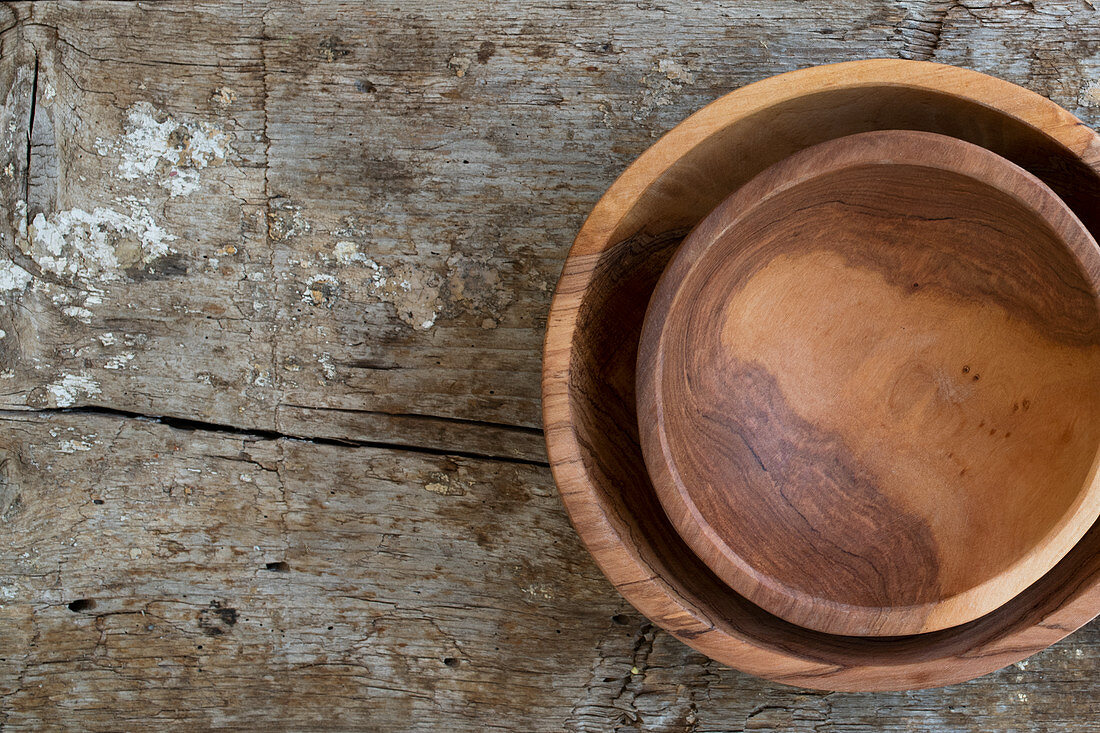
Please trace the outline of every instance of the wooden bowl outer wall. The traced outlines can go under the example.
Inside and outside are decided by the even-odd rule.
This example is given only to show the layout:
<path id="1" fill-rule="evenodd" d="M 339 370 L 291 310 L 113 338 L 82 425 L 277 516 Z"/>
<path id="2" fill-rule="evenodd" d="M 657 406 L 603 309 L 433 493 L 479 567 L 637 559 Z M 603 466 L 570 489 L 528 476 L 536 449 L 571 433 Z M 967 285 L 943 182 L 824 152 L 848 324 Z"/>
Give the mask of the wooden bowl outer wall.
<path id="1" fill-rule="evenodd" d="M 932 63 L 881 59 L 810 68 L 766 79 L 728 94 L 686 119 L 629 166 L 594 207 L 569 253 L 549 314 L 544 350 L 543 399 L 547 444 L 552 470 L 571 521 L 603 572 L 629 602 L 680 640 L 712 658 L 752 674 L 788 684 L 830 690 L 895 690 L 937 686 L 968 680 L 1020 660 L 1051 645 L 1088 621 L 1100 610 L 1100 527 L 1094 526 L 1074 550 L 1046 576 L 1000 609 L 966 625 L 909 637 L 863 638 L 822 634 L 788 624 L 732 593 L 686 548 L 660 510 L 641 464 L 633 400 L 633 362 L 646 302 L 661 271 L 690 227 L 742 182 L 792 152 L 833 137 L 874 129 L 921 129 L 960 137 L 1004 155 L 1042 179 L 1069 204 L 1094 235 L 1100 232 L 1100 138 L 1069 113 L 1036 93 L 980 73 Z M 718 153 L 732 146 L 737 153 L 736 166 Z"/>

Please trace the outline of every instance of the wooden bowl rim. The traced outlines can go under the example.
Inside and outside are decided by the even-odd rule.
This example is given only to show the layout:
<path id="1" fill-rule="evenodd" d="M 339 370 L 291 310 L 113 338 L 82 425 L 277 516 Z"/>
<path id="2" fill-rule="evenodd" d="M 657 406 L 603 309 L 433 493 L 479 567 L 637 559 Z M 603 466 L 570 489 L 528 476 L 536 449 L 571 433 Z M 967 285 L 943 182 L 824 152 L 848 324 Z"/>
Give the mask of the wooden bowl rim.
<path id="1" fill-rule="evenodd" d="M 943 134 L 913 130 L 876 130 L 839 137 L 805 148 L 763 170 L 719 203 L 686 237 L 660 277 L 647 308 L 639 346 L 636 376 L 638 410 L 656 419 L 638 421 L 641 445 L 653 488 L 672 523 L 695 554 L 733 590 L 766 610 L 772 601 L 791 608 L 797 617 L 786 620 L 830 634 L 858 634 L 867 623 L 881 623 L 891 630 L 867 635 L 885 636 L 936 631 L 972 621 L 1000 607 L 1053 568 L 1084 535 L 1100 515 L 1100 479 L 1097 475 L 1100 443 L 1094 452 L 1091 470 L 1069 508 L 1029 552 L 981 583 L 938 601 L 892 609 L 870 608 L 810 597 L 787 587 L 774 578 L 766 585 L 746 560 L 730 547 L 696 505 L 690 492 L 682 483 L 664 433 L 665 392 L 661 389 L 667 320 L 684 295 L 682 288 L 709 250 L 758 207 L 817 178 L 855 167 L 896 165 L 932 169 L 967 178 L 1010 197 L 1049 227 L 1086 273 L 1094 291 L 1093 299 L 1100 307 L 1100 255 L 1095 239 L 1065 202 L 1033 173 L 981 146 Z M 804 619 L 821 619 L 824 605 L 843 614 L 835 623 L 817 625 Z M 919 608 L 928 614 L 920 624 L 913 614 Z"/>
<path id="2" fill-rule="evenodd" d="M 602 252 L 626 238 L 612 238 L 633 204 L 683 155 L 739 119 L 810 92 L 893 85 L 954 98 L 982 106 L 1048 137 L 1092 169 L 1100 173 L 1100 137 L 1062 107 L 1034 92 L 979 72 L 929 62 L 892 59 L 873 59 L 807 68 L 770 77 L 731 92 L 691 115 L 648 149 L 618 177 L 589 214 L 570 249 L 549 312 L 545 337 L 542 389 L 544 427 L 552 473 L 573 526 L 582 518 L 594 524 L 595 531 L 578 533 L 599 567 L 624 597 L 650 619 L 689 619 L 692 630 L 669 633 L 713 659 L 758 676 L 805 687 L 840 690 L 888 690 L 938 686 L 968 680 L 1022 659 L 1058 641 L 1091 619 L 1100 607 L 1100 577 L 1090 577 L 1085 585 L 1070 589 L 1054 611 L 1004 634 L 994 634 L 966 655 L 969 665 L 964 670 L 931 659 L 862 665 L 857 676 L 840 676 L 843 664 L 802 659 L 767 642 L 713 625 L 703 610 L 681 595 L 665 580 L 653 574 L 631 546 L 587 472 L 584 455 L 572 422 L 569 374 L 580 299 L 593 277 L 593 269 Z M 832 647 L 822 650 L 822 659 L 834 653 Z"/>

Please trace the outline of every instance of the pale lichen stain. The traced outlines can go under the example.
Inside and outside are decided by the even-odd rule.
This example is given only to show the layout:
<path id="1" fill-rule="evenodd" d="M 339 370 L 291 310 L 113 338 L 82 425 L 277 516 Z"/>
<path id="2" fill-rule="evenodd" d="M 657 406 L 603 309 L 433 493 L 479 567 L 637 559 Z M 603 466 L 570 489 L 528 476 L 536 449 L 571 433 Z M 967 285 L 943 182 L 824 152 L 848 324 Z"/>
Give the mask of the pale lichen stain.
<path id="1" fill-rule="evenodd" d="M 1079 98 L 1079 102 L 1084 106 L 1093 107 L 1100 107 L 1100 81 L 1096 81 L 1082 88 Z"/>
<path id="2" fill-rule="evenodd" d="M 59 453 L 72 454 L 78 452 L 86 452 L 91 450 L 92 446 L 91 444 L 83 440 L 64 440 L 59 443 L 58 448 Z"/>
<path id="3" fill-rule="evenodd" d="M 301 213 L 301 206 L 297 205 L 290 201 L 282 200 L 273 203 L 271 210 L 267 213 L 268 221 L 268 236 L 274 241 L 283 241 L 312 231 L 312 225 Z"/>
<path id="4" fill-rule="evenodd" d="M 211 95 L 211 102 L 214 106 L 223 112 L 237 100 L 238 96 L 235 90 L 227 86 L 222 86 L 214 89 Z"/>
<path id="5" fill-rule="evenodd" d="M 335 365 L 332 358 L 331 354 L 327 352 L 324 352 L 318 356 L 318 362 L 322 368 L 325 379 L 331 380 L 336 378 L 337 372 Z"/>
<path id="6" fill-rule="evenodd" d="M 331 308 L 339 297 L 340 293 L 340 283 L 338 279 L 328 274 L 319 274 L 314 276 L 306 283 L 302 293 L 302 301 L 308 304 L 321 307 Z"/>
<path id="7" fill-rule="evenodd" d="M 357 243 L 349 240 L 339 240 L 334 245 L 331 254 L 321 255 L 326 264 L 347 267 L 351 271 L 341 279 L 346 289 L 353 284 L 361 284 L 373 298 L 392 306 L 398 319 L 417 330 L 428 330 L 434 327 L 440 317 L 456 317 L 465 314 L 485 330 L 497 328 L 514 296 L 514 289 L 506 279 L 503 263 L 486 256 L 453 255 L 445 261 L 445 268 L 435 269 L 409 261 L 397 261 L 384 264 L 362 253 Z M 539 279 L 538 272 L 526 272 L 527 280 L 535 287 L 545 290 L 547 286 Z M 313 293 L 307 289 L 302 299 L 319 306 L 322 293 Z M 359 273 L 364 271 L 367 277 L 363 279 Z"/>
<path id="8" fill-rule="evenodd" d="M 470 58 L 456 54 L 451 57 L 448 62 L 448 67 L 454 72 L 455 76 L 460 78 L 465 76 L 469 69 L 472 62 Z"/>
<path id="9" fill-rule="evenodd" d="M 427 491 L 444 496 L 465 496 L 469 488 L 467 484 L 459 479 L 441 472 L 431 474 L 432 481 L 423 486 Z"/>
<path id="10" fill-rule="evenodd" d="M 657 108 L 672 105 L 676 96 L 684 87 L 695 84 L 695 77 L 689 67 L 682 63 L 671 59 L 662 59 L 657 62 L 654 70 L 642 78 L 643 93 L 638 105 L 638 110 L 634 117 L 639 120 L 649 115 Z"/>
<path id="11" fill-rule="evenodd" d="M 399 319 L 416 329 L 427 330 L 433 327 L 439 314 L 440 285 L 441 279 L 436 273 L 404 263 L 387 266 L 381 265 L 371 259 L 366 259 L 362 262 L 370 271 L 368 286 L 374 296 L 393 306 Z"/>
<path id="12" fill-rule="evenodd" d="M 544 600 L 552 600 L 554 595 L 550 586 L 544 583 L 531 583 L 520 588 L 523 593 L 532 597 Z"/>
<path id="13" fill-rule="evenodd" d="M 359 251 L 358 246 L 355 242 L 344 240 L 336 242 L 333 249 L 333 254 L 336 260 L 339 264 L 347 266 L 356 263 L 366 263 L 369 259 Z"/>

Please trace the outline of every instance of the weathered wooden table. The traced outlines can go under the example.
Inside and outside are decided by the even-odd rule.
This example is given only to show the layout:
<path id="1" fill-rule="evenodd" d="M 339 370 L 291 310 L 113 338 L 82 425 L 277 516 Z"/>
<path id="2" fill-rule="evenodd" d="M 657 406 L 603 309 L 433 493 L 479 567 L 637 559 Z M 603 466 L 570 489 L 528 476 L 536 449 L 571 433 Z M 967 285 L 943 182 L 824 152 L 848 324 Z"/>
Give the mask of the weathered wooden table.
<path id="1" fill-rule="evenodd" d="M 806 65 L 873 56 L 929 58 L 985 71 L 1030 87 L 1100 126 L 1100 15 L 1091 0 L 1016 2 L 574 2 L 415 3 L 392 2 L 14 3 L 0 7 L 0 299 L 0 728 L 139 729 L 144 723 L 180 727 L 406 730 L 1096 730 L 1100 716 L 1100 625 L 1093 624 L 1033 659 L 966 685 L 904 694 L 822 694 L 767 684 L 712 663 L 650 625 L 617 596 L 576 540 L 553 487 L 539 429 L 540 340 L 551 293 L 570 241 L 592 203 L 632 159 L 689 112 L 743 83 Z"/>

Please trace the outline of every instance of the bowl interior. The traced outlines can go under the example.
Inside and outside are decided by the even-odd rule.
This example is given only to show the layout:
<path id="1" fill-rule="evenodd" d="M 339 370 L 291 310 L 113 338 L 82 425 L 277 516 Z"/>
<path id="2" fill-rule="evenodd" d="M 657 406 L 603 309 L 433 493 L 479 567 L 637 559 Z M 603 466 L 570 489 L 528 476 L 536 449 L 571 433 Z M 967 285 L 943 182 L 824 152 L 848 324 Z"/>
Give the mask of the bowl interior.
<path id="1" fill-rule="evenodd" d="M 635 198 L 630 208 L 592 243 L 592 268 L 571 330 L 566 395 L 570 429 L 578 446 L 575 462 L 588 488 L 576 489 L 579 498 L 569 508 L 577 525 L 594 511 L 616 532 L 615 546 L 588 545 L 619 589 L 669 631 L 725 663 L 776 680 L 831 689 L 899 689 L 960 681 L 1019 659 L 1077 628 L 1040 621 L 1064 604 L 1100 571 L 1100 529 L 1095 525 L 1052 571 L 1006 605 L 968 624 L 916 636 L 868 638 L 831 635 L 790 624 L 732 592 L 684 544 L 661 509 L 645 470 L 638 436 L 634 381 L 638 342 L 646 306 L 658 278 L 687 231 L 730 192 L 769 165 L 801 149 L 834 137 L 878 129 L 915 129 L 947 134 L 982 146 L 1033 172 L 1067 202 L 1094 236 L 1100 233 L 1100 176 L 1071 151 L 1040 130 L 989 106 L 945 92 L 882 81 L 821 91 L 785 101 L 735 121 L 703 139 Z M 1004 640 L 1021 629 L 1027 629 L 1027 644 Z M 659 588 L 646 584 L 660 578 Z"/>
<path id="2" fill-rule="evenodd" d="M 1093 485 L 1100 427 L 1100 309 L 1090 272 L 1100 272 L 1100 258 L 1090 235 L 1046 186 L 987 150 L 946 137 L 908 131 L 860 134 L 818 145 L 768 170 L 714 210 L 687 239 L 658 286 L 645 323 L 638 367 L 644 456 L 662 504 L 692 549 L 734 589 L 785 620 L 829 633 L 883 636 L 931 631 L 971 621 L 1006 602 L 1053 567 L 1092 524 L 1100 507 Z"/>

